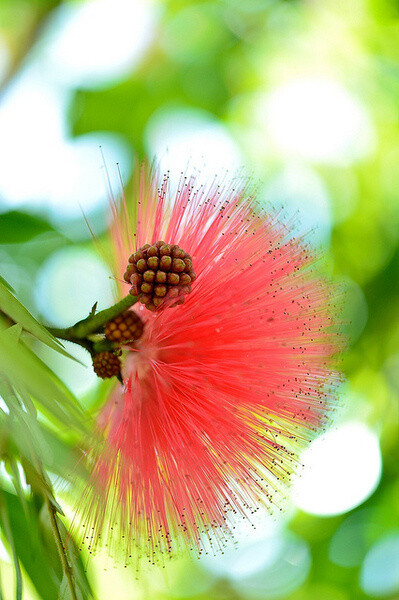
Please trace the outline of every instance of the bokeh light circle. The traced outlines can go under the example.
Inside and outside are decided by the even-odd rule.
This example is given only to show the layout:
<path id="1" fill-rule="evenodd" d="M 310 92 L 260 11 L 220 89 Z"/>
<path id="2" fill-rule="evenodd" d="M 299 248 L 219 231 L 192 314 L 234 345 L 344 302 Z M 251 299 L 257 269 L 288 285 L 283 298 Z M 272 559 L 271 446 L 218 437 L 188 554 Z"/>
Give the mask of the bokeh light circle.
<path id="1" fill-rule="evenodd" d="M 329 549 L 329 558 L 334 564 L 348 568 L 360 566 L 369 548 L 370 540 L 378 538 L 383 532 L 382 525 L 373 509 L 369 508 L 356 510 L 356 511 L 348 515 L 335 532 L 330 542 Z"/>
<path id="2" fill-rule="evenodd" d="M 251 575 L 275 560 L 276 555 L 280 552 L 283 541 L 282 532 L 291 518 L 295 509 L 292 505 L 287 505 L 284 511 L 279 511 L 274 514 L 262 507 L 251 515 L 251 519 L 237 515 L 228 520 L 233 532 L 233 537 L 224 541 L 223 546 L 223 552 L 214 551 L 214 547 L 209 547 L 208 552 L 201 557 L 201 563 L 211 572 L 220 577 L 239 578 Z M 203 543 L 207 548 L 207 540 L 203 539 Z"/>
<path id="3" fill-rule="evenodd" d="M 25 68 L 6 91 L 0 107 L 0 160 L 2 167 L 0 182 L 0 197 L 5 206 L 20 206 L 25 204 L 49 208 L 52 218 L 59 221 L 72 216 L 81 215 L 82 209 L 87 212 L 106 203 L 109 193 L 100 147 L 101 145 L 114 192 L 120 192 L 119 177 L 115 163 L 119 163 L 123 182 L 129 181 L 133 166 L 133 151 L 124 137 L 119 134 L 110 132 L 93 132 L 73 138 L 68 136 L 66 114 L 70 98 L 68 93 L 45 79 L 35 63 Z"/>
<path id="4" fill-rule="evenodd" d="M 81 215 L 83 210 L 86 214 L 96 208 L 106 205 L 111 195 L 120 196 L 122 184 L 129 180 L 133 166 L 133 153 L 129 144 L 122 136 L 108 132 L 92 132 L 64 142 L 60 149 L 55 173 L 58 183 L 51 191 L 51 204 L 54 208 L 52 217 L 57 220 L 63 220 L 66 216 Z"/>
<path id="5" fill-rule="evenodd" d="M 14 79 L 4 93 L 0 107 L 0 162 L 2 166 L 0 182 L 0 195 L 8 205 L 17 205 L 25 203 L 34 204 L 45 203 L 50 194 L 50 190 L 59 183 L 53 174 L 58 162 L 59 149 L 67 134 L 65 115 L 68 98 L 67 94 L 44 80 L 36 67 L 28 66 Z"/>
<path id="6" fill-rule="evenodd" d="M 366 594 L 376 597 L 386 597 L 399 592 L 399 529 L 385 536 L 376 543 L 368 552 L 363 562 L 360 574 L 360 586 Z"/>
<path id="7" fill-rule="evenodd" d="M 322 180 L 315 171 L 306 165 L 296 161 L 288 161 L 287 165 L 272 178 L 264 191 L 263 197 L 273 206 L 284 211 L 285 215 L 294 223 L 297 235 L 305 234 L 315 245 L 325 245 L 329 243 L 332 225 L 332 217 L 329 193 Z"/>
<path id="8" fill-rule="evenodd" d="M 110 278 L 110 273 L 104 264 L 93 252 L 77 247 L 67 247 L 55 252 L 43 264 L 38 273 L 35 290 L 35 298 L 38 309 L 53 324 L 61 327 L 72 325 L 90 312 L 92 306 L 98 301 L 98 310 L 108 307 L 114 300 Z"/>
<path id="9" fill-rule="evenodd" d="M 305 541 L 291 533 L 287 533 L 278 540 L 269 540 L 264 542 L 263 548 L 259 547 L 253 549 L 256 560 L 257 570 L 248 575 L 242 570 L 238 570 L 231 580 L 232 586 L 241 597 L 253 600 L 281 598 L 294 592 L 306 581 L 311 567 L 311 556 L 309 548 Z M 263 556 L 263 565 L 260 564 Z"/>
<path id="10" fill-rule="evenodd" d="M 382 464 L 380 447 L 376 434 L 364 424 L 356 422 L 350 422 L 328 432 L 315 440 L 301 456 L 304 467 L 296 477 L 293 488 L 293 501 L 300 508 L 306 512 L 317 515 L 326 516 L 342 514 L 356 507 L 372 494 L 378 485 L 381 475 Z"/>
<path id="11" fill-rule="evenodd" d="M 270 138 L 278 149 L 286 156 L 296 156 L 308 160 L 322 163 L 349 164 L 367 156 L 373 151 L 375 144 L 375 134 L 371 120 L 366 109 L 360 100 L 356 98 L 337 81 L 321 77 L 304 77 L 290 80 L 278 86 L 265 98 L 260 101 L 257 111 L 257 119 L 265 127 Z"/>
<path id="12" fill-rule="evenodd" d="M 182 107 L 167 107 L 159 110 L 151 117 L 147 125 L 145 133 L 146 144 L 149 155 L 157 157 L 161 170 L 165 172 L 170 170 L 172 181 L 178 179 L 181 171 L 186 171 L 189 162 L 190 171 L 195 170 L 201 174 L 198 182 L 207 183 L 217 174 L 223 174 L 227 169 L 233 172 L 242 166 L 242 157 L 238 147 L 225 126 L 207 111 Z"/>
<path id="13" fill-rule="evenodd" d="M 47 31 L 47 43 L 46 64 L 53 77 L 69 86 L 92 87 L 107 84 L 128 74 L 137 64 L 153 39 L 157 17 L 156 4 L 150 0 L 89 0 L 85 2 L 64 3 L 54 14 Z"/>

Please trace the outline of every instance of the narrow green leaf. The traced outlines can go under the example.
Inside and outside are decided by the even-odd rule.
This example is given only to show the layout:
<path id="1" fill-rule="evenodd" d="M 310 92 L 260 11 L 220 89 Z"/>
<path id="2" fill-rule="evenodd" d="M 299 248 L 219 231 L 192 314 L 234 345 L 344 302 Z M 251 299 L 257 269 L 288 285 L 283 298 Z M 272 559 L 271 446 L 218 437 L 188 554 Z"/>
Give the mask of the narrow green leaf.
<path id="1" fill-rule="evenodd" d="M 79 599 L 84 600 L 91 598 L 93 594 L 85 572 L 81 556 L 71 538 L 70 537 L 64 525 L 60 522 L 59 524 L 62 537 L 64 540 L 68 540 L 66 546 L 69 564 L 71 566 L 75 584 L 76 584 L 76 591 Z"/>
<path id="2" fill-rule="evenodd" d="M 65 527 L 61 519 L 57 518 L 57 523 L 59 531 L 67 557 L 68 563 L 71 569 L 74 588 L 78 598 L 82 600 L 87 600 L 92 597 L 92 591 L 85 572 L 81 556 L 76 547 L 70 534 Z M 53 531 L 51 524 L 47 507 L 43 506 L 41 513 L 41 521 L 45 535 L 43 539 L 48 548 L 48 553 L 58 559 L 59 555 L 55 543 Z M 59 596 L 70 599 L 70 590 L 67 579 L 65 576 L 60 587 Z"/>
<path id="3" fill-rule="evenodd" d="M 14 294 L 15 294 L 15 291 L 9 283 L 0 275 L 0 283 L 4 285 L 8 290 Z"/>
<path id="4" fill-rule="evenodd" d="M 51 462 L 44 459 L 45 466 L 50 469 L 52 473 L 60 476 L 64 479 L 69 480 L 72 475 L 74 480 L 77 477 L 87 479 L 89 475 L 87 471 L 85 461 L 81 461 L 81 454 L 77 451 L 76 446 L 73 442 L 62 439 L 48 428 L 40 424 L 41 433 L 42 437 L 46 444 L 50 448 L 51 458 Z"/>
<path id="5" fill-rule="evenodd" d="M 8 327 L 6 332 L 4 332 L 4 336 L 8 337 L 11 341 L 11 339 L 18 343 L 19 340 L 22 332 L 22 328 L 21 324 L 17 323 L 15 325 Z"/>
<path id="6" fill-rule="evenodd" d="M 18 389 L 22 386 L 39 402 L 46 412 L 54 417 L 64 426 L 71 426 L 80 430 L 84 429 L 84 414 L 80 406 L 72 394 L 53 372 L 22 342 L 15 339 L 18 326 L 14 326 L 0 332 L 0 370 L 10 383 Z"/>
<path id="7" fill-rule="evenodd" d="M 68 581 L 65 575 L 62 580 L 59 592 L 58 600 L 73 600 L 73 599 L 68 582 Z M 78 600 L 85 600 L 91 596 L 86 594 L 84 597 L 79 587 L 76 587 L 75 591 L 76 597 L 77 595 Z"/>
<path id="8" fill-rule="evenodd" d="M 39 340 L 60 353 L 76 361 L 76 359 L 67 352 L 59 341 L 51 335 L 45 327 L 41 325 L 17 299 L 10 291 L 8 284 L 5 284 L 3 278 L 0 281 L 0 311 L 2 311 L 11 318 L 14 322 L 18 323 L 27 331 Z"/>
<path id="9" fill-rule="evenodd" d="M 27 483 L 31 486 L 32 492 L 45 497 L 52 503 L 60 514 L 64 516 L 64 514 L 59 504 L 56 502 L 51 485 L 44 471 L 38 468 L 32 463 L 25 458 L 21 458 L 21 463 L 25 473 Z"/>
<path id="10" fill-rule="evenodd" d="M 25 242 L 45 232 L 51 231 L 55 231 L 51 224 L 43 218 L 17 211 L 10 211 L 0 215 L 0 244 L 13 244 Z"/>
<path id="11" fill-rule="evenodd" d="M 23 565 L 38 593 L 43 600 L 53 600 L 58 597 L 58 590 L 60 585 L 62 572 L 60 563 L 55 571 L 52 566 L 52 562 L 49 557 L 47 549 L 41 541 L 43 537 L 37 511 L 32 502 L 28 502 L 29 518 L 27 516 L 17 496 L 3 490 L 1 494 L 3 510 L 0 510 L 1 525 L 6 534 L 7 541 L 15 554 L 15 560 Z M 11 544 L 5 528 L 7 526 L 12 535 L 12 544 Z"/>
<path id="12" fill-rule="evenodd" d="M 9 472 L 11 476 L 16 493 L 20 500 L 26 516 L 28 515 L 28 507 L 26 502 L 26 498 L 23 490 L 22 485 L 20 474 L 17 463 L 13 457 L 9 457 L 7 462 L 9 463 Z"/>
<path id="13" fill-rule="evenodd" d="M 20 388 L 18 397 L 15 391 L 5 379 L 0 376 L 0 395 L 3 399 L 9 410 L 9 414 L 5 417 L 7 421 L 6 425 L 7 437 L 11 439 L 20 456 L 32 462 L 39 460 L 47 464 L 51 464 L 53 456 L 52 451 L 45 439 L 36 417 L 36 412 L 30 408 L 32 403 L 27 393 L 22 394 Z M 22 398 L 24 406 L 20 403 Z"/>
<path id="14" fill-rule="evenodd" d="M 66 576 L 64 575 L 61 583 L 59 591 L 58 600 L 72 600 L 72 597 Z"/>
<path id="15" fill-rule="evenodd" d="M 0 517 L 2 528 L 9 546 L 12 552 L 16 579 L 16 600 L 22 600 L 22 577 L 15 540 L 16 532 L 10 520 L 10 513 L 9 508 L 5 500 L 5 496 L 8 492 L 2 491 L 0 495 Z"/>

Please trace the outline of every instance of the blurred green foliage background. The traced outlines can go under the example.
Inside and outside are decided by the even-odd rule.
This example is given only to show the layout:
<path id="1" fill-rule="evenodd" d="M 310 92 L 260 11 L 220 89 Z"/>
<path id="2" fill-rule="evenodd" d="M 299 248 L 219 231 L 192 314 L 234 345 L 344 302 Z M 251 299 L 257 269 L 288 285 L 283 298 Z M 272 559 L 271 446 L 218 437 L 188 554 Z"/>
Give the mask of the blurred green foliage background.
<path id="1" fill-rule="evenodd" d="M 294 483 L 291 498 L 283 517 L 261 518 L 255 530 L 239 532 L 237 550 L 199 561 L 180 560 L 167 566 L 166 575 L 147 568 L 137 580 L 134 568 L 115 567 L 104 553 L 90 559 L 72 547 L 70 557 L 83 597 L 130 599 L 137 598 L 329 600 L 399 598 L 399 415 L 398 406 L 399 374 L 399 3 L 395 0 L 169 0 L 90 0 L 85 2 L 52 0 L 0 0 L 0 273 L 31 313 L 25 312 L 1 283 L 0 307 L 25 329 L 0 322 L 1 468 L 0 520 L 3 545 L 0 549 L 2 598 L 47 599 L 70 597 L 49 527 L 54 488 L 64 510 L 73 505 L 74 490 L 68 481 L 76 463 L 74 445 L 81 432 L 80 406 L 94 412 L 107 390 L 94 377 L 85 354 L 66 346 L 84 365 L 65 357 L 36 321 L 64 327 L 85 316 L 97 300 L 101 309 L 112 303 L 114 289 L 108 269 L 94 246 L 82 214 L 82 208 L 98 237 L 106 236 L 108 187 L 103 155 L 114 194 L 121 193 L 117 164 L 128 195 L 135 160 L 156 155 L 163 170 L 170 168 L 173 179 L 187 164 L 201 169 L 205 177 L 242 166 L 262 182 L 259 195 L 263 202 L 284 206 L 300 232 L 309 231 L 309 240 L 326 253 L 325 269 L 341 283 L 346 293 L 344 320 L 350 346 L 342 364 L 346 377 L 333 427 L 304 457 L 304 473 Z M 31 395 L 36 399 L 27 418 L 19 403 L 29 405 Z"/>

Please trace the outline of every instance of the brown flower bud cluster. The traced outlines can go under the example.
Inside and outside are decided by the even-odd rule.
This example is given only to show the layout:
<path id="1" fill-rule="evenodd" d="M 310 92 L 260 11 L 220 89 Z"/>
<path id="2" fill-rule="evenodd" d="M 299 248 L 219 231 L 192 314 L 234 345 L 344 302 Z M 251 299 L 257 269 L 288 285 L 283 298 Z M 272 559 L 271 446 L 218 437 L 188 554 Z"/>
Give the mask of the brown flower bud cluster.
<path id="1" fill-rule="evenodd" d="M 112 319 L 105 324 L 105 336 L 108 341 L 121 345 L 133 342 L 141 337 L 144 329 L 144 324 L 138 314 L 131 310 L 127 310 Z M 105 379 L 120 375 L 121 367 L 121 362 L 117 353 L 122 351 L 117 349 L 114 351 L 108 350 L 100 352 L 94 355 L 93 360 L 93 368 L 98 377 Z"/>
<path id="2" fill-rule="evenodd" d="M 191 256 L 176 245 L 167 244 L 161 240 L 152 245 L 146 244 L 129 257 L 129 263 L 123 278 L 132 285 L 130 293 L 138 297 L 141 303 L 145 305 L 149 310 L 153 311 L 164 306 L 182 304 L 186 295 L 191 292 L 191 283 L 197 278 L 193 268 Z"/>
<path id="3" fill-rule="evenodd" d="M 121 367 L 121 363 L 119 358 L 113 352 L 109 351 L 103 351 L 105 352 L 100 352 L 93 357 L 93 368 L 97 376 L 104 379 L 119 375 Z"/>
<path id="4" fill-rule="evenodd" d="M 144 326 L 143 322 L 137 313 L 131 310 L 127 310 L 106 323 L 105 328 L 105 335 L 108 340 L 120 343 L 131 342 L 140 338 L 143 332 Z"/>

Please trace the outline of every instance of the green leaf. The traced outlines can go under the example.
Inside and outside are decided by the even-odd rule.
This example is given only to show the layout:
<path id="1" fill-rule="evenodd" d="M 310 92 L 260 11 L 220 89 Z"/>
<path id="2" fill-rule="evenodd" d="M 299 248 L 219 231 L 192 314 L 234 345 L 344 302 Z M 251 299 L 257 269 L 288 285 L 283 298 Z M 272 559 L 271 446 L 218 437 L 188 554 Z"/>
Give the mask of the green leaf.
<path id="1" fill-rule="evenodd" d="M 68 581 L 64 574 L 59 591 L 58 600 L 74 600 L 70 589 Z M 84 600 L 91 596 L 90 592 L 86 592 L 85 596 L 83 596 L 79 585 L 79 587 L 75 585 L 75 593 L 78 600 Z"/>
<path id="2" fill-rule="evenodd" d="M 10 211 L 0 215 L 0 244 L 13 244 L 25 242 L 43 233 L 50 231 L 54 231 L 54 228 L 43 218 L 17 211 Z"/>
<path id="3" fill-rule="evenodd" d="M 0 283 L 4 285 L 8 290 L 14 294 L 15 292 L 15 291 L 9 283 L 0 275 Z"/>
<path id="4" fill-rule="evenodd" d="M 58 590 L 61 582 L 62 572 L 61 564 L 58 564 L 58 568 L 54 569 L 48 554 L 48 550 L 41 540 L 43 536 L 37 511 L 32 502 L 28 502 L 28 516 L 26 513 L 18 497 L 2 489 L 0 500 L 1 504 L 0 519 L 2 528 L 6 535 L 6 539 L 14 554 L 14 562 L 15 566 L 21 562 L 40 596 L 44 600 L 53 600 L 58 597 Z"/>
<path id="5" fill-rule="evenodd" d="M 29 461 L 24 458 L 21 458 L 21 462 L 26 478 L 27 483 L 30 485 L 32 492 L 45 497 L 52 503 L 60 514 L 64 516 L 63 510 L 57 502 L 56 502 L 50 482 L 45 473 L 40 467 L 38 468 Z"/>
<path id="6" fill-rule="evenodd" d="M 92 592 L 84 568 L 80 554 L 77 549 L 70 534 L 65 527 L 61 519 L 56 516 L 57 527 L 62 540 L 68 563 L 71 569 L 75 592 L 79 600 L 86 600 L 92 597 Z M 48 548 L 49 555 L 58 559 L 59 554 L 55 543 L 54 534 L 47 505 L 43 505 L 40 515 L 40 520 L 43 525 L 44 542 Z M 58 598 L 62 598 L 70 599 L 71 595 L 67 579 L 64 574 L 60 587 Z"/>
<path id="7" fill-rule="evenodd" d="M 72 569 L 77 595 L 79 600 L 87 600 L 88 598 L 92 598 L 93 594 L 85 571 L 81 556 L 62 522 L 59 519 L 59 526 L 61 534 L 63 540 L 68 540 L 66 544 L 66 549 L 69 563 Z"/>
<path id="8" fill-rule="evenodd" d="M 25 507 L 19 497 L 4 490 L 0 490 L 0 528 L 14 556 L 14 566 L 16 570 L 17 586 L 22 592 L 22 576 L 20 566 L 22 564 L 42 600 L 53 600 L 57 598 L 70 599 L 70 593 L 63 576 L 63 570 L 49 516 L 47 503 L 37 496 L 25 502 Z M 70 535 L 61 521 L 57 519 L 59 529 L 66 551 L 76 589 L 78 600 L 86 600 L 93 597 L 80 555 Z"/>
<path id="9" fill-rule="evenodd" d="M 72 597 L 66 576 L 64 574 L 59 591 L 58 600 L 73 600 Z"/>
<path id="10" fill-rule="evenodd" d="M 44 461 L 48 464 L 53 463 L 53 454 L 42 433 L 32 401 L 27 393 L 20 392 L 18 396 L 15 391 L 5 379 L 0 377 L 0 394 L 8 408 L 9 414 L 3 417 L 5 428 L 5 433 L 3 436 L 3 443 L 9 444 L 11 440 L 21 460 L 23 458 L 31 462 Z M 10 448 L 2 450 L 8 455 L 10 455 Z"/>
<path id="11" fill-rule="evenodd" d="M 12 521 L 10 519 L 10 511 L 4 496 L 8 492 L 2 491 L 0 498 L 0 517 L 1 527 L 4 533 L 6 539 L 12 552 L 13 559 L 16 578 L 16 600 L 22 600 L 22 577 L 16 545 L 15 537 L 17 533 L 14 528 Z"/>
<path id="12" fill-rule="evenodd" d="M 41 425 L 40 428 L 42 437 L 46 444 L 50 448 L 51 456 L 51 461 L 47 460 L 47 456 L 43 458 L 46 468 L 50 469 L 52 473 L 58 475 L 67 480 L 70 479 L 72 474 L 74 479 L 77 477 L 87 479 L 89 475 L 86 469 L 85 462 L 81 460 L 81 453 L 77 451 L 76 446 L 73 442 L 69 442 L 62 439 L 48 428 Z"/>
<path id="13" fill-rule="evenodd" d="M 45 327 L 41 325 L 19 301 L 15 297 L 8 288 L 8 284 L 6 285 L 2 282 L 5 280 L 0 280 L 0 311 L 3 311 L 7 315 L 15 322 L 20 324 L 23 328 L 45 344 L 68 357 L 77 360 L 70 355 L 69 355 L 57 339 L 52 336 Z"/>
<path id="14" fill-rule="evenodd" d="M 46 414 L 55 418 L 65 427 L 72 427 L 76 429 L 85 431 L 84 422 L 84 414 L 80 406 L 72 394 L 53 372 L 22 342 L 16 340 L 15 334 L 20 326 L 16 325 L 0 332 L 0 371 L 17 390 L 21 389 L 26 390 L 40 403 Z"/>

